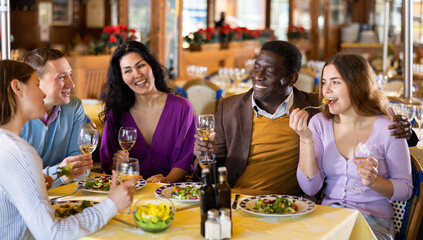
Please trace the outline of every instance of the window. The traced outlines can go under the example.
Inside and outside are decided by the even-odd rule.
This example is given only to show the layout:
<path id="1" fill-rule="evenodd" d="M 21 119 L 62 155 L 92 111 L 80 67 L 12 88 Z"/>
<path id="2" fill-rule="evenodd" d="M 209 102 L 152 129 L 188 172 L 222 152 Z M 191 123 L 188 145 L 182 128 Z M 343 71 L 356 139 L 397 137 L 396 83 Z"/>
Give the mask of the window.
<path id="1" fill-rule="evenodd" d="M 289 24 L 289 0 L 275 0 L 271 2 L 271 17 L 270 28 L 275 31 L 274 32 L 276 39 L 281 40 L 287 40 L 287 35 L 286 35 Z"/>
<path id="2" fill-rule="evenodd" d="M 205 0 L 184 0 L 183 2 L 182 23 L 182 36 L 187 36 L 190 32 L 194 32 L 201 28 L 206 28 L 207 23 L 207 1 Z"/>

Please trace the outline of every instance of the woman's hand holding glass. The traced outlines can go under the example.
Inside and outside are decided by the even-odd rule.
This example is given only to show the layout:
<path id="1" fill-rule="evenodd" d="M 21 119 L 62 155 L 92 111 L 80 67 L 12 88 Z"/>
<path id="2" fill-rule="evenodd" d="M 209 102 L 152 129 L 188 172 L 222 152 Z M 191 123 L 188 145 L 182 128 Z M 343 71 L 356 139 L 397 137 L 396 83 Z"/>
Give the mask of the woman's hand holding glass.
<path id="1" fill-rule="evenodd" d="M 118 185 L 117 183 L 118 181 L 118 173 L 114 170 L 112 170 L 113 175 L 112 176 L 112 182 L 110 188 L 110 190 L 108 196 L 116 205 L 119 211 L 123 210 L 129 207 L 131 204 L 133 200 L 133 193 L 134 193 L 136 189 L 133 185 L 138 181 L 142 179 L 142 177 L 138 176 L 135 177 L 125 182 Z"/>
<path id="2" fill-rule="evenodd" d="M 377 145 L 369 146 L 365 141 L 360 139 L 356 139 L 353 149 L 353 160 L 357 167 L 357 173 L 354 182 L 353 186 L 347 186 L 346 189 L 358 192 L 362 192 L 365 191 L 358 186 L 358 176 L 366 178 L 362 180 L 362 184 L 366 186 L 373 184 L 375 177 L 372 171 L 376 170 L 376 177 L 377 175 L 377 169 L 378 168 L 373 168 L 373 166 L 375 159 L 371 157 Z M 376 167 L 377 167 L 377 160 L 376 162 Z"/>
<path id="3" fill-rule="evenodd" d="M 371 186 L 375 181 L 378 175 L 378 169 L 377 171 L 378 161 L 372 157 L 368 156 L 368 161 L 365 161 L 362 165 L 357 167 L 358 172 L 357 174 L 362 180 L 362 184 L 365 186 Z"/>
<path id="4" fill-rule="evenodd" d="M 122 183 L 123 183 L 139 176 L 140 171 L 140 167 L 138 159 L 134 158 L 129 158 L 127 162 L 119 161 L 116 164 L 116 170 L 119 174 L 119 178 L 121 182 Z M 128 208 L 127 210 L 122 213 L 122 214 L 126 215 L 130 215 L 131 213 L 130 209 Z"/>

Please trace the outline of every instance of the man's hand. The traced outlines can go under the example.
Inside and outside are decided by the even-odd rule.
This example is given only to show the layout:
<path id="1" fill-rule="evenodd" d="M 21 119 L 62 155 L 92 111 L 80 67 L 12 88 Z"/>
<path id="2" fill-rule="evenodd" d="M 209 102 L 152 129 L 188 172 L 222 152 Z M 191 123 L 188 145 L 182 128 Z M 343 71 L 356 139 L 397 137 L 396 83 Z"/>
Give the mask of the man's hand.
<path id="1" fill-rule="evenodd" d="M 128 180 L 124 182 L 119 185 L 117 183 L 118 175 L 117 171 L 113 170 L 112 171 L 112 181 L 110 186 L 110 190 L 108 196 L 116 205 L 118 209 L 118 211 L 125 209 L 130 206 L 133 200 L 133 193 L 134 193 L 136 189 L 134 185 L 137 181 L 141 180 L 142 178 L 141 176 L 137 176 Z"/>
<path id="2" fill-rule="evenodd" d="M 394 130 L 390 134 L 396 138 L 404 138 L 408 141 L 412 135 L 412 130 L 411 125 L 407 118 L 405 116 L 399 115 L 396 114 L 390 106 L 388 109 L 389 114 L 392 118 L 393 124 L 389 126 L 389 128 L 387 129 Z"/>
<path id="3" fill-rule="evenodd" d="M 197 134 L 195 134 L 196 142 L 195 140 L 194 151 L 195 156 L 199 157 L 205 154 L 205 152 L 206 152 L 210 151 L 214 153 L 215 149 L 215 138 L 216 134 L 214 131 L 209 137 L 208 141 L 204 141 L 204 139 Z"/>
<path id="4" fill-rule="evenodd" d="M 49 190 L 52 186 L 52 182 L 54 181 L 52 177 L 48 175 L 44 174 L 45 184 L 47 190 Z"/>
<path id="5" fill-rule="evenodd" d="M 84 173 L 84 171 L 93 167 L 93 163 L 91 155 L 79 155 L 77 156 L 72 156 L 65 158 L 59 166 L 62 167 L 66 166 L 69 162 L 72 162 L 73 166 L 70 173 L 70 178 L 65 176 L 62 176 L 63 181 L 67 183 L 71 181 Z"/>

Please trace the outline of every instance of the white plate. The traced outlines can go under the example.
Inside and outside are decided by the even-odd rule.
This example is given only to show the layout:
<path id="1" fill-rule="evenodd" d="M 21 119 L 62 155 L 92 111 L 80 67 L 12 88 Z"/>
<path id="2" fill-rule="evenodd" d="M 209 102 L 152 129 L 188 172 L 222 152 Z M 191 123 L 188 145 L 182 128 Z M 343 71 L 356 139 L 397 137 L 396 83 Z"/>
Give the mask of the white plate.
<path id="1" fill-rule="evenodd" d="M 276 216 L 280 217 L 295 216 L 306 214 L 312 212 L 316 207 L 315 203 L 308 199 L 296 196 L 286 195 L 260 195 L 258 196 L 248 197 L 241 200 L 240 205 L 241 209 L 247 212 L 258 215 L 263 216 L 272 216 L 272 217 Z M 298 211 L 297 213 L 289 214 L 276 214 L 259 212 L 259 211 L 254 209 L 254 207 L 256 203 L 259 199 L 268 199 L 273 200 L 277 198 L 275 197 L 281 197 L 288 198 L 290 201 L 295 200 L 295 203 L 298 207 Z"/>
<path id="2" fill-rule="evenodd" d="M 58 209 L 61 205 L 65 205 L 67 204 L 71 206 L 81 205 L 84 200 L 62 200 L 58 199 L 60 200 L 55 200 L 51 205 L 54 210 Z M 89 201 L 91 204 L 91 206 L 95 206 L 93 205 L 100 203 L 96 201 L 92 201 L 86 200 Z"/>
<path id="3" fill-rule="evenodd" d="M 96 105 L 101 103 L 102 102 L 96 99 L 81 99 L 82 104 L 85 105 Z"/>
<path id="4" fill-rule="evenodd" d="M 104 191 L 91 188 L 89 188 L 85 187 L 85 180 L 80 180 L 76 183 L 78 187 L 82 186 L 83 187 L 82 190 L 91 192 L 100 193 L 107 193 L 110 191 Z M 143 179 L 135 183 L 136 190 L 138 190 L 145 186 L 146 185 L 146 181 Z M 90 177 L 90 178 L 95 180 L 101 178 L 105 176 L 110 176 L 111 178 L 111 175 L 104 175 L 100 176 Z"/>
<path id="5" fill-rule="evenodd" d="M 165 185 L 156 189 L 155 191 L 155 195 L 159 197 L 163 195 L 164 196 L 174 201 L 186 203 L 190 203 L 199 202 L 200 200 L 198 195 L 198 199 L 192 200 L 184 199 L 180 199 L 172 197 L 171 198 L 171 193 L 173 189 L 173 186 L 169 184 L 170 185 Z M 199 182 L 181 182 L 179 183 L 174 183 L 173 185 L 175 186 L 184 187 L 188 186 L 200 188 L 202 184 Z"/>

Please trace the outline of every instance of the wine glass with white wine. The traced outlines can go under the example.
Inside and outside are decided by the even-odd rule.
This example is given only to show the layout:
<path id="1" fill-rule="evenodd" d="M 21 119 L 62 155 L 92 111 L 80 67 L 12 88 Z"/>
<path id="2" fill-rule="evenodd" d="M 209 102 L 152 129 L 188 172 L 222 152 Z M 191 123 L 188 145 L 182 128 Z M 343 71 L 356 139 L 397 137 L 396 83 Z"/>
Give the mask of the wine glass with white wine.
<path id="1" fill-rule="evenodd" d="M 130 158 L 129 157 L 128 162 L 118 161 L 116 163 L 116 171 L 118 172 L 120 181 L 123 182 L 140 175 L 140 169 L 139 160 L 136 158 Z M 127 209 L 122 212 L 121 213 L 121 214 L 126 215 L 131 215 L 132 213 L 128 207 Z"/>
<path id="2" fill-rule="evenodd" d="M 97 129 L 89 128 L 81 128 L 79 134 L 78 140 L 78 144 L 80 149 L 83 154 L 88 155 L 92 154 L 95 150 L 98 144 L 99 136 L 98 130 Z M 87 177 L 87 171 L 89 170 L 85 170 L 83 174 L 81 180 L 85 180 Z"/>
<path id="3" fill-rule="evenodd" d="M 214 132 L 215 126 L 215 118 L 213 114 L 204 114 L 202 115 L 198 115 L 196 119 L 196 123 L 197 131 L 198 135 L 203 138 L 203 140 L 207 142 L 209 139 L 210 135 Z M 213 159 L 210 152 L 208 150 L 204 155 L 199 157 L 199 162 L 201 167 L 204 168 L 209 168 L 211 163 L 213 163 Z"/>
<path id="4" fill-rule="evenodd" d="M 376 147 L 376 145 L 370 146 L 363 140 L 357 139 L 354 146 L 353 151 L 353 160 L 356 165 L 360 168 L 364 167 L 365 165 L 369 164 L 369 158 L 373 153 Z M 353 185 L 351 186 L 347 186 L 346 189 L 361 193 L 365 191 L 359 187 L 358 184 L 358 172 L 355 177 L 355 180 Z"/>
<path id="5" fill-rule="evenodd" d="M 129 157 L 129 151 L 134 145 L 136 141 L 137 137 L 137 131 L 135 128 L 129 127 L 121 127 L 119 131 L 118 138 L 119 143 L 121 147 L 128 155 Z"/>

